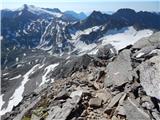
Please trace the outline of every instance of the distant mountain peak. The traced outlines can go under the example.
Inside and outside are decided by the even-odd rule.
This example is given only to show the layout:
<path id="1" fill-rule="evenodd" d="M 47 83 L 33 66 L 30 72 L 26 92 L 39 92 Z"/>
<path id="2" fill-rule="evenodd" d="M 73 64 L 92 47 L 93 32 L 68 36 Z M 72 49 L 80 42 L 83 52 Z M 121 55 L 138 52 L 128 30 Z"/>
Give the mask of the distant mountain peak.
<path id="1" fill-rule="evenodd" d="M 135 14 L 137 12 L 135 10 L 128 8 L 121 8 L 123 9 L 119 9 L 116 13 L 128 13 Z"/>
<path id="2" fill-rule="evenodd" d="M 26 10 L 35 8 L 37 8 L 33 5 L 24 4 L 20 9 L 17 10 Z"/>
<path id="3" fill-rule="evenodd" d="M 94 10 L 91 14 L 90 16 L 100 15 L 104 15 L 99 11 L 96 11 Z"/>
<path id="4" fill-rule="evenodd" d="M 83 12 L 78 13 L 74 11 L 70 10 L 66 11 L 65 10 L 64 14 L 73 16 L 74 17 L 77 19 L 82 20 L 86 18 L 87 17 L 85 13 Z"/>

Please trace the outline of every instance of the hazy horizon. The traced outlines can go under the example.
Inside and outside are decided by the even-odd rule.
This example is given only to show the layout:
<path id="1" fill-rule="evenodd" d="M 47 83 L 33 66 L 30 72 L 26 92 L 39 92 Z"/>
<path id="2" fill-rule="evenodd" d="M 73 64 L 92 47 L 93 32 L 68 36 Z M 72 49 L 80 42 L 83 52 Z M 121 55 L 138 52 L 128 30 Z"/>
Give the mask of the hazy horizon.
<path id="1" fill-rule="evenodd" d="M 133 9 L 136 11 L 147 11 L 156 12 L 160 12 L 160 4 L 158 0 L 157 1 L 147 0 L 143 1 L 145 0 L 138 1 L 136 0 L 132 1 L 134 0 L 129 1 L 123 0 L 116 1 L 118 0 L 107 0 L 109 1 L 102 0 L 100 1 L 96 0 L 90 1 L 92 0 L 83 1 L 85 0 L 77 0 L 76 2 L 72 0 L 67 0 L 69 1 L 64 0 L 60 0 L 57 2 L 53 0 L 45 0 L 45 2 L 42 0 L 36 1 L 38 0 L 22 0 L 17 2 L 12 0 L 6 0 L 2 2 L 1 3 L 1 9 L 16 9 L 22 7 L 23 4 L 33 5 L 37 7 L 50 8 L 58 8 L 62 11 L 73 10 L 76 12 L 82 12 L 89 13 L 95 10 L 105 12 L 111 11 L 114 12 L 121 8 L 128 8 Z"/>

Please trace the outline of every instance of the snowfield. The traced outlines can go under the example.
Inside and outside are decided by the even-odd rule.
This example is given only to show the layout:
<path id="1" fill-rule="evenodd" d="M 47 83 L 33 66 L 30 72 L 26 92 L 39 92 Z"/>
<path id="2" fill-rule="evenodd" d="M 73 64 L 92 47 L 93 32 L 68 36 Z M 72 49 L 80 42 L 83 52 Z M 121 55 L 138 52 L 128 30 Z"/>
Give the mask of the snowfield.
<path id="1" fill-rule="evenodd" d="M 96 26 L 91 28 L 90 28 L 83 31 L 78 31 L 74 34 L 76 35 L 72 35 L 73 38 L 71 39 L 75 39 L 72 43 L 75 47 L 74 51 L 78 50 L 80 54 L 86 54 L 84 53 L 92 54 L 96 54 L 98 50 L 98 48 L 104 45 L 111 44 L 114 46 L 117 51 L 117 52 L 122 49 L 129 45 L 132 45 L 139 40 L 144 37 L 147 37 L 153 34 L 153 31 L 148 29 L 140 30 L 139 31 L 135 30 L 133 26 L 123 28 L 119 30 L 116 29 L 110 30 L 102 37 L 97 41 L 101 44 L 91 43 L 93 44 L 87 44 L 84 42 L 79 40 L 79 36 L 83 34 L 88 34 L 92 31 L 96 30 L 100 28 L 100 27 Z"/>
<path id="2" fill-rule="evenodd" d="M 105 36 L 99 39 L 99 41 L 102 41 L 102 45 L 104 45 L 109 44 L 109 43 L 113 45 L 117 51 L 118 51 L 124 48 L 129 45 L 132 45 L 139 40 L 144 37 L 148 37 L 153 34 L 153 31 L 148 29 L 137 31 L 132 27 L 128 27 L 124 28 L 120 30 L 115 30 L 117 29 L 108 32 Z"/>

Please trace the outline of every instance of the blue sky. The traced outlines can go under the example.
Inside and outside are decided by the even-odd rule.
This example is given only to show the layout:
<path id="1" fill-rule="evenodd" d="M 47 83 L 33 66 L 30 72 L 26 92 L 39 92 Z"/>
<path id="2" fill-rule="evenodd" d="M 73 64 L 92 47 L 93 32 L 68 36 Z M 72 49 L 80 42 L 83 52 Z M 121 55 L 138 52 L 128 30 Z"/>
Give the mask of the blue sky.
<path id="1" fill-rule="evenodd" d="M 137 11 L 141 11 L 139 10 L 146 11 L 160 11 L 160 0 L 3 0 L 3 1 L 1 0 L 2 4 L 1 8 L 5 8 L 14 9 L 21 7 L 24 4 L 34 5 L 40 7 L 57 8 L 58 8 L 63 11 L 68 10 L 73 10 L 77 12 L 83 11 L 84 12 L 90 12 L 94 10 L 97 10 L 105 12 L 106 11 L 115 11 L 121 8 L 131 8 L 136 10 Z"/>

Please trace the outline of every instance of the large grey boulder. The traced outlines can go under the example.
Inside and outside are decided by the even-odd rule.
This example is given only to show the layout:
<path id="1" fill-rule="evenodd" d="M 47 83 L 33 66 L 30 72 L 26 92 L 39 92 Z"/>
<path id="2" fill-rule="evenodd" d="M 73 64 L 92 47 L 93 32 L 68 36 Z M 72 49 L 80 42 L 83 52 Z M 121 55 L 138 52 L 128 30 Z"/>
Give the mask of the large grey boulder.
<path id="1" fill-rule="evenodd" d="M 117 54 L 117 52 L 115 48 L 110 44 L 108 44 L 104 46 L 100 48 L 99 48 L 98 52 L 96 54 L 97 57 L 101 59 L 107 59 L 111 58 Z"/>
<path id="2" fill-rule="evenodd" d="M 123 85 L 123 84 L 131 81 L 132 79 L 132 68 L 131 63 L 130 52 L 131 54 L 130 50 L 123 50 L 117 57 L 114 61 L 109 63 L 106 69 L 106 77 L 104 83 L 106 88 L 107 87 L 114 85 L 112 86 L 119 86 Z"/>
<path id="3" fill-rule="evenodd" d="M 126 101 L 124 102 L 124 106 L 123 106 L 125 110 L 126 114 L 126 116 L 127 120 L 151 120 L 149 115 L 146 113 L 140 108 L 139 107 L 135 102 L 136 101 L 134 101 L 130 98 L 128 97 Z"/>
<path id="4" fill-rule="evenodd" d="M 97 108 L 101 106 L 102 102 L 102 100 L 98 98 L 91 98 L 89 102 L 89 104 L 92 108 L 93 107 Z"/>
<path id="5" fill-rule="evenodd" d="M 80 102 L 83 92 L 84 91 L 79 90 L 81 91 L 76 91 L 72 92 L 70 96 L 71 98 L 72 99 L 67 99 L 66 101 L 62 106 L 62 107 L 57 106 L 53 106 L 49 112 L 49 114 L 46 119 L 47 120 L 66 120 L 67 118 L 71 113 L 74 108 L 76 108 L 77 104 Z"/>
<path id="6" fill-rule="evenodd" d="M 145 91 L 147 94 L 148 95 L 154 97 L 155 97 L 160 100 L 160 56 L 155 56 L 150 59 L 144 62 L 138 66 L 138 68 L 140 72 L 140 83 L 143 87 Z"/>
<path id="7" fill-rule="evenodd" d="M 160 43 L 160 32 L 157 32 L 155 33 L 149 37 L 143 38 L 138 41 L 134 44 L 132 48 L 135 49 L 140 49 L 147 46 L 152 46 L 158 44 L 156 43 Z"/>

